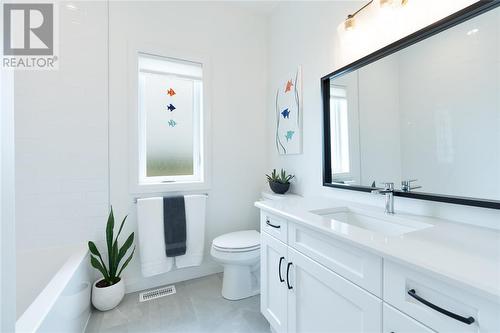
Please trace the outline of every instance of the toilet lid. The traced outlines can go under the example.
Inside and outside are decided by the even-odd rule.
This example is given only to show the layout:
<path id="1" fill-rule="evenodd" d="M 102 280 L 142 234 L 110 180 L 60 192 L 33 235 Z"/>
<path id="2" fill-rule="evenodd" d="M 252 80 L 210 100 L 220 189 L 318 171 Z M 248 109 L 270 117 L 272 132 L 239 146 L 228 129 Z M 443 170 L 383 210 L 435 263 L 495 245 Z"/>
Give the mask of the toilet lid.
<path id="1" fill-rule="evenodd" d="M 213 240 L 213 245 L 218 248 L 225 249 L 229 249 L 240 250 L 245 249 L 252 250 L 260 247 L 260 233 L 254 230 L 244 230 L 246 231 L 241 231 L 225 234 L 218 237 Z"/>

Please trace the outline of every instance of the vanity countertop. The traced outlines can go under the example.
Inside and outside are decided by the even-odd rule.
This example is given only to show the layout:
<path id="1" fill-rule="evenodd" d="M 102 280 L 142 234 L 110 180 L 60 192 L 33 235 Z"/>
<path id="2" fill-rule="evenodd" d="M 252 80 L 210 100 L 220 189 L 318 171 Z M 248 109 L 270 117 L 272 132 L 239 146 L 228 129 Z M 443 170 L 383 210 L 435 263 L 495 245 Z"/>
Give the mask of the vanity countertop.
<path id="1" fill-rule="evenodd" d="M 293 197 L 280 200 L 265 200 L 256 202 L 255 206 L 270 213 L 309 227 L 370 251 L 385 258 L 433 273 L 452 282 L 466 285 L 476 292 L 499 303 L 500 295 L 500 231 L 434 218 L 395 212 L 401 218 L 407 217 L 434 226 L 396 236 L 389 236 L 311 213 L 312 210 L 328 209 L 338 207 L 349 207 L 382 211 L 382 208 L 362 205 L 329 198 L 311 198 Z"/>

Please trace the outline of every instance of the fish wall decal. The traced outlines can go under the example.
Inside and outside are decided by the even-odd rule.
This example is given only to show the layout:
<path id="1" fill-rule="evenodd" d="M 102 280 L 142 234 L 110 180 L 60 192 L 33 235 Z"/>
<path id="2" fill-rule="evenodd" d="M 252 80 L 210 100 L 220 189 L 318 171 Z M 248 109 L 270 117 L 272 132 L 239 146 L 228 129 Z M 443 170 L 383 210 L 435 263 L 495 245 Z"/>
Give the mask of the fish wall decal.
<path id="1" fill-rule="evenodd" d="M 167 109 L 171 112 L 175 110 L 176 108 L 174 105 L 170 104 L 167 106 Z"/>
<path id="2" fill-rule="evenodd" d="M 288 108 L 284 109 L 281 113 L 283 117 L 284 118 L 286 119 L 287 118 L 289 119 L 290 112 Z"/>
<path id="3" fill-rule="evenodd" d="M 295 72 L 290 72 L 278 81 L 279 86 L 275 87 L 274 114 L 274 122 L 275 126 L 274 130 L 274 142 L 277 152 L 281 155 L 293 155 L 302 153 L 303 130 L 302 121 L 303 106 L 302 99 L 302 70 L 300 64 Z"/>
<path id="4" fill-rule="evenodd" d="M 168 95 L 171 96 L 175 95 L 176 93 L 171 87 L 167 92 Z"/>
<path id="5" fill-rule="evenodd" d="M 174 127 L 178 124 L 175 122 L 176 121 L 172 119 L 168 121 L 168 125 L 171 127 Z"/>
<path id="6" fill-rule="evenodd" d="M 291 140 L 292 140 L 293 136 L 295 132 L 290 130 L 288 132 L 287 130 L 285 137 L 287 141 L 287 142 Z"/>

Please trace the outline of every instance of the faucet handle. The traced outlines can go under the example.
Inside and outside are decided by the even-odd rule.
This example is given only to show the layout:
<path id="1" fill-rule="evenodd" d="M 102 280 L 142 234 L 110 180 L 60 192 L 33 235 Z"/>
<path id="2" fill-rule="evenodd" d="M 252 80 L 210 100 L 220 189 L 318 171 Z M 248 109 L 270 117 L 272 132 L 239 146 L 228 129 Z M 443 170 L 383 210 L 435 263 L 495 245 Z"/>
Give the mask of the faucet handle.
<path id="1" fill-rule="evenodd" d="M 385 182 L 381 183 L 384 185 L 384 190 L 394 190 L 394 183 L 392 182 Z"/>
<path id="2" fill-rule="evenodd" d="M 418 181 L 418 179 L 410 179 L 408 180 L 403 180 L 401 183 L 401 187 L 402 191 L 406 192 L 410 192 L 411 190 L 421 188 L 421 186 L 412 186 L 411 182 L 412 183 Z"/>
<path id="3" fill-rule="evenodd" d="M 392 182 L 381 182 L 383 183 L 380 183 L 384 185 L 384 189 L 382 191 L 381 189 L 371 190 L 371 193 L 374 194 L 386 194 L 392 192 L 394 192 L 395 188 L 394 187 L 394 183 Z"/>

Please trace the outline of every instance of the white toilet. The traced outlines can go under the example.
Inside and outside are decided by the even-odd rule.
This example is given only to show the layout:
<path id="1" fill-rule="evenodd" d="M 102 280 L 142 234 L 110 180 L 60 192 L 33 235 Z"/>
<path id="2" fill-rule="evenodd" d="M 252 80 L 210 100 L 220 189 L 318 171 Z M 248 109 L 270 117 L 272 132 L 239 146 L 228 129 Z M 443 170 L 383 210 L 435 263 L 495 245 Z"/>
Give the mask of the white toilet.
<path id="1" fill-rule="evenodd" d="M 260 294 L 260 233 L 255 230 L 245 230 L 222 235 L 214 239 L 212 243 L 211 252 L 212 257 L 218 262 L 224 266 L 224 271 L 222 293 L 223 297 L 230 300 L 237 300 Z"/>
<path id="2" fill-rule="evenodd" d="M 224 266 L 224 271 L 222 293 L 223 297 L 230 300 L 237 300 L 260 294 L 260 232 L 253 230 L 245 230 L 221 235 L 213 240 L 211 250 L 211 254 L 213 258 Z M 265 190 L 262 194 L 262 200 L 280 200 L 286 198 L 293 198 L 299 196 L 292 194 L 279 195 Z"/>

